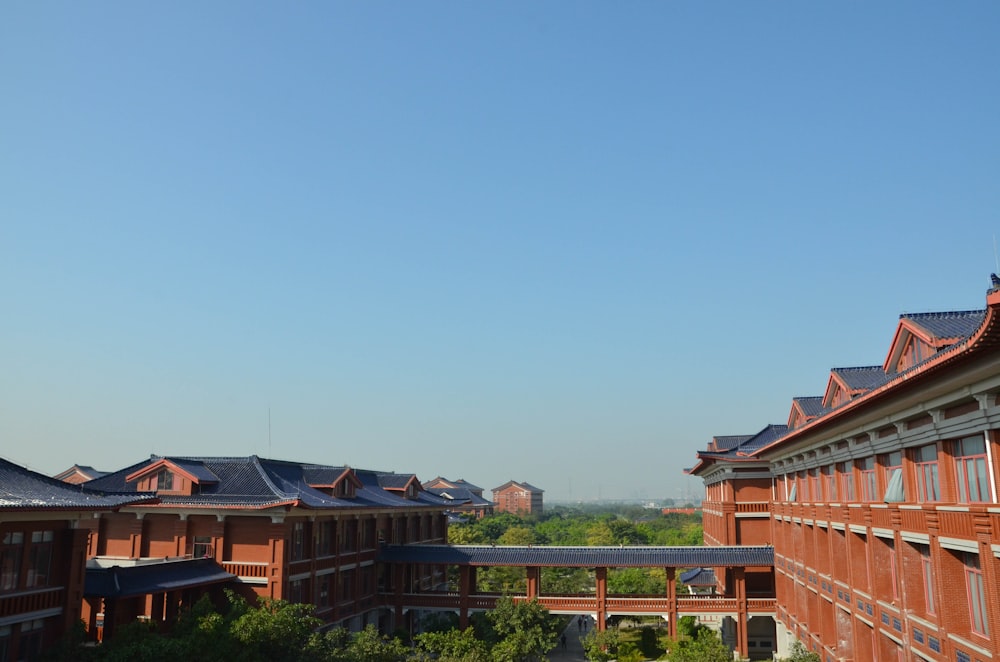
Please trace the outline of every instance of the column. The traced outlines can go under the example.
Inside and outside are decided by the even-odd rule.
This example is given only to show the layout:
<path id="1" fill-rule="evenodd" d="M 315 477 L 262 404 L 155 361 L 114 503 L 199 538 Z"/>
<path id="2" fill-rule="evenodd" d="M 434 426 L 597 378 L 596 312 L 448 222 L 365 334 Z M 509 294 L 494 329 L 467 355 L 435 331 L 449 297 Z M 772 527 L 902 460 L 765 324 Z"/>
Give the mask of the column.
<path id="1" fill-rule="evenodd" d="M 733 568 L 733 573 L 735 588 L 735 595 L 737 602 L 737 615 L 735 624 L 736 628 L 736 641 L 737 649 L 741 658 L 745 658 L 749 655 L 748 636 L 748 615 L 746 591 L 745 569 L 741 567 Z"/>
<path id="2" fill-rule="evenodd" d="M 526 588 L 527 598 L 530 600 L 539 597 L 540 593 L 540 567 L 526 567 Z"/>
<path id="3" fill-rule="evenodd" d="M 269 528 L 269 540 L 270 548 L 268 572 L 268 596 L 275 599 L 284 599 L 284 579 L 286 555 L 286 526 L 282 517 L 273 518 Z"/>
<path id="4" fill-rule="evenodd" d="M 475 568 L 467 565 L 461 565 L 459 569 L 459 627 L 463 630 L 469 626 L 469 614 L 470 594 L 474 590 L 475 576 L 474 574 Z"/>
<path id="5" fill-rule="evenodd" d="M 596 601 L 597 605 L 596 624 L 598 631 L 603 631 L 606 629 L 607 611 L 607 573 L 608 569 L 605 567 L 595 567 L 596 585 Z"/>
<path id="6" fill-rule="evenodd" d="M 666 596 L 669 602 L 667 624 L 668 622 L 668 634 L 673 639 L 677 639 L 677 616 L 678 610 L 676 588 L 676 568 L 669 567 L 665 569 L 666 571 Z"/>

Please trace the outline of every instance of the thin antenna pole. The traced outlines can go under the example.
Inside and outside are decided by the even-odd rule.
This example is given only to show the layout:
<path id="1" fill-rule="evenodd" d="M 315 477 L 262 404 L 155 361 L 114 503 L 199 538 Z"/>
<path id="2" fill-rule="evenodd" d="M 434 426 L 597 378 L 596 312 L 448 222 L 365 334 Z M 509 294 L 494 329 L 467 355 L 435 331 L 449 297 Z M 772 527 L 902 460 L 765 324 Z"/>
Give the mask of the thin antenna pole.
<path id="1" fill-rule="evenodd" d="M 993 239 L 994 255 L 995 257 L 996 269 L 995 273 L 1000 274 L 1000 257 L 998 257 L 997 246 L 996 234 L 994 232 Z"/>
<path id="2" fill-rule="evenodd" d="M 269 406 L 268 409 L 268 456 L 270 457 L 272 456 L 271 433 L 271 411 Z"/>

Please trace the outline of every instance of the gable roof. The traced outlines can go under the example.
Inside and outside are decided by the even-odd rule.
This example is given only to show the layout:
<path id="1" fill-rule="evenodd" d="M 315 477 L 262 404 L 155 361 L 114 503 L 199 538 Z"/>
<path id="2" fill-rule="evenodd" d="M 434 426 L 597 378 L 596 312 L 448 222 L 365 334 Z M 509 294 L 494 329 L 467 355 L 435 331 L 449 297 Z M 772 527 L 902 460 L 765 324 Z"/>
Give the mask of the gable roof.
<path id="1" fill-rule="evenodd" d="M 156 495 L 144 493 L 114 494 L 84 486 L 71 484 L 30 470 L 0 458 L 0 511 L 65 510 L 86 510 L 91 511 L 114 510 L 123 506 L 138 503 L 155 503 Z"/>
<path id="2" fill-rule="evenodd" d="M 209 472 L 218 479 L 216 483 L 204 484 L 196 494 L 163 494 L 158 497 L 162 505 L 213 508 L 261 509 L 287 505 L 316 509 L 340 509 L 370 507 L 446 506 L 448 501 L 420 490 L 416 499 L 408 499 L 383 489 L 379 479 L 380 472 L 261 458 L 257 456 L 241 457 L 174 457 L 160 458 L 154 456 L 147 460 L 89 482 L 89 486 L 121 492 L 134 492 L 136 483 L 129 478 L 141 474 L 143 469 L 164 459 L 176 466 L 182 465 L 200 472 Z M 318 488 L 333 484 L 342 478 L 351 480 L 357 488 L 352 498 L 342 498 L 330 495 Z"/>
<path id="3" fill-rule="evenodd" d="M 986 352 L 995 351 L 1000 347 L 1000 288 L 994 288 L 987 292 L 987 307 L 978 326 L 965 337 L 945 347 L 929 357 L 899 373 L 883 374 L 885 378 L 881 383 L 856 396 L 841 406 L 791 432 L 784 438 L 761 450 L 761 455 L 772 448 L 781 448 L 826 425 L 831 424 L 861 409 L 893 395 L 903 388 L 916 387 L 945 367 L 976 360 Z M 979 311 L 960 311 L 951 316 L 942 313 L 924 314 L 918 320 L 922 328 L 932 329 L 936 332 L 962 331 L 974 322 Z M 894 343 L 898 344 L 898 334 Z"/>
<path id="4" fill-rule="evenodd" d="M 752 437 L 754 435 L 729 435 L 727 436 L 714 436 L 708 447 L 708 451 L 723 451 L 730 450 L 738 446 Z"/>
<path id="5" fill-rule="evenodd" d="M 969 337 L 982 324 L 987 310 L 974 310 L 972 311 L 960 311 L 908 314 L 901 315 L 893 338 L 883 364 L 883 370 L 890 373 L 896 371 L 899 361 L 911 338 L 915 339 L 929 347 L 932 354 Z"/>
<path id="6" fill-rule="evenodd" d="M 91 466 L 74 464 L 73 466 L 53 476 L 53 478 L 64 482 L 77 483 L 89 480 L 105 475 L 107 472 L 100 471 L 95 469 Z M 70 480 L 75 478 L 77 480 Z"/>

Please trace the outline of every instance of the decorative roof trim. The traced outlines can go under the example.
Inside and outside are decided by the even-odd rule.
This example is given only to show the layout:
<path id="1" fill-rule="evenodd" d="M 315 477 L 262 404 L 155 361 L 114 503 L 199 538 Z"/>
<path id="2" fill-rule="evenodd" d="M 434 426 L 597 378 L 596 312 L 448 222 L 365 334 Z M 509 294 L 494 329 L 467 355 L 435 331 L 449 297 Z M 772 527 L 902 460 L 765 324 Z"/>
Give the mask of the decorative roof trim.
<path id="1" fill-rule="evenodd" d="M 987 293 L 987 309 L 982 323 L 969 337 L 944 349 L 929 359 L 903 372 L 893 375 L 888 381 L 801 427 L 789 432 L 781 438 L 759 449 L 754 453 L 760 458 L 767 452 L 792 443 L 800 436 L 852 414 L 860 408 L 875 402 L 893 392 L 896 388 L 923 378 L 929 373 L 935 372 L 957 360 L 982 349 L 991 338 L 996 344 L 1000 339 L 990 337 L 1000 331 L 1000 288 Z"/>
<path id="2" fill-rule="evenodd" d="M 199 478 L 173 462 L 168 458 L 159 458 L 159 459 L 125 477 L 125 482 L 131 482 L 136 481 L 151 475 L 157 472 L 161 469 L 166 468 L 175 473 L 182 475 L 194 484 L 208 483 L 210 481 L 203 481 Z"/>

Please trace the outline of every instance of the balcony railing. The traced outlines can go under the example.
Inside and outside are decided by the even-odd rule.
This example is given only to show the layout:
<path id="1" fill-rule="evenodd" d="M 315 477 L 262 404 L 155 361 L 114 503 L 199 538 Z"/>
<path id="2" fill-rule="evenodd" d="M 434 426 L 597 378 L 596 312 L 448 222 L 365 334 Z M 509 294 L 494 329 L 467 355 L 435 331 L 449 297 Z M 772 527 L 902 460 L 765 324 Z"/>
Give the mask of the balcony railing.
<path id="1" fill-rule="evenodd" d="M 0 619 L 10 616 L 63 607 L 65 600 L 65 587 L 55 587 L 42 589 L 24 591 L 0 596 Z"/>

